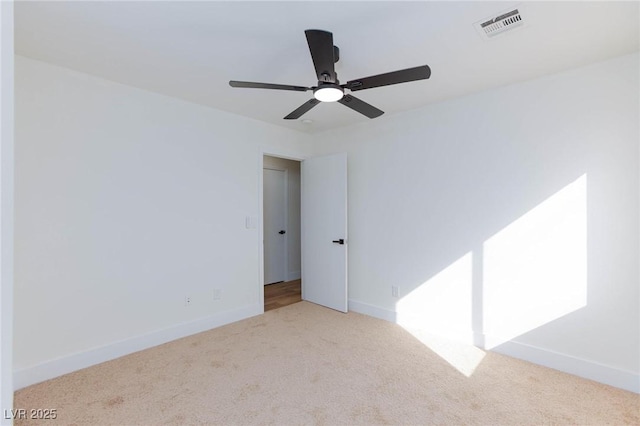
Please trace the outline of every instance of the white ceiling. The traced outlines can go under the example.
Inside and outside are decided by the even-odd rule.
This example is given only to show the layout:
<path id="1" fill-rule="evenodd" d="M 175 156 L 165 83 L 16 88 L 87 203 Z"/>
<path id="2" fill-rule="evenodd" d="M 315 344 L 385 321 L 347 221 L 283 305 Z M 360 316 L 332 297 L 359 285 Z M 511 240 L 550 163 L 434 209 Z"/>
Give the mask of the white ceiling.
<path id="1" fill-rule="evenodd" d="M 427 64 L 432 68 L 432 77 L 428 80 L 361 91 L 354 95 L 390 114 L 446 99 L 525 80 L 633 52 L 639 49 L 639 2 L 364 2 L 360 1 L 240 2 L 117 2 L 46 2 L 20 1 L 15 5 L 15 41 L 18 54 L 96 75 L 114 81 L 202 104 L 278 125 L 309 132 L 320 131 L 370 119 L 336 103 L 319 105 L 302 117 L 314 120 L 311 124 L 281 119 L 312 97 L 312 93 L 232 88 L 227 85 L 230 79 L 308 86 L 317 84 L 304 33 L 304 29 L 324 29 L 332 32 L 342 55 L 335 69 L 342 82 L 381 73 Z M 489 40 L 483 39 L 472 24 L 515 6 L 522 11 L 527 25 Z"/>

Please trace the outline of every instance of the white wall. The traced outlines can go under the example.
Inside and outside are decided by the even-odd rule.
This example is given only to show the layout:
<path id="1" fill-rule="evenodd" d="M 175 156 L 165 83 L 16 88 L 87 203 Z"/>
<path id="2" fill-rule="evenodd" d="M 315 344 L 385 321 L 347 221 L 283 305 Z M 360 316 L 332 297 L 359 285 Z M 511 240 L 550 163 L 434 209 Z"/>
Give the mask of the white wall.
<path id="1" fill-rule="evenodd" d="M 640 392 L 639 219 L 639 57 L 633 54 L 560 74 L 481 93 L 314 136 L 317 154 L 347 151 L 349 156 L 349 295 L 351 308 L 394 320 L 417 320 L 424 330 L 470 340 L 536 362 Z M 400 286 L 400 299 L 391 296 L 391 285 Z"/>
<path id="2" fill-rule="evenodd" d="M 12 350 L 13 346 L 13 237 L 14 181 L 13 177 L 14 169 L 14 49 L 13 1 L 1 1 L 0 6 L 0 138 L 0 270 L 0 408 L 2 413 L 13 408 Z M 1 425 L 11 424 L 12 420 L 3 415 L 0 421 Z"/>
<path id="3" fill-rule="evenodd" d="M 245 229 L 245 216 L 258 214 L 262 151 L 302 159 L 314 145 L 318 154 L 349 151 L 350 297 L 352 307 L 380 316 L 415 315 L 425 330 L 486 338 L 486 324 L 495 311 L 486 304 L 492 290 L 515 288 L 536 295 L 537 285 L 566 299 L 554 317 L 502 343 L 494 349 L 637 391 L 639 348 L 639 245 L 638 54 L 537 80 L 477 94 L 311 137 L 20 57 L 16 61 L 16 129 L 15 366 L 18 387 L 176 337 L 259 312 L 259 232 Z M 540 210 L 570 190 L 574 217 L 587 222 L 585 254 L 579 252 L 582 239 L 552 221 L 559 233 L 578 249 L 569 262 L 556 262 L 529 249 L 530 225 L 540 226 Z M 418 294 L 417 306 L 450 306 L 457 316 L 441 309 L 444 320 L 421 315 L 409 301 Z M 507 235 L 528 256 L 502 259 L 505 253 L 494 248 Z M 510 269 L 515 263 L 546 281 L 527 281 L 515 271 L 497 281 L 491 273 Z M 579 283 L 583 275 L 587 293 L 567 293 L 562 276 Z M 554 233 L 545 228 L 541 248 L 551 247 Z M 505 296 L 506 306 L 521 303 L 516 292 Z M 223 288 L 223 300 L 214 303 L 211 296 L 214 288 Z M 391 285 L 400 286 L 400 299 L 391 298 Z M 192 307 L 184 308 L 184 295 L 192 296 Z M 441 327 L 453 318 L 456 328 Z"/>
<path id="4" fill-rule="evenodd" d="M 301 277 L 301 264 L 300 217 L 300 162 L 287 159 L 268 156 L 264 156 L 264 168 L 269 168 L 287 171 L 287 195 L 288 199 L 287 222 L 287 274 L 287 281 L 298 279 Z"/>
<path id="5" fill-rule="evenodd" d="M 258 217 L 262 152 L 267 150 L 304 158 L 307 135 L 114 83 L 19 56 L 16 60 L 16 148 L 15 347 L 16 388 L 135 350 L 261 312 L 259 289 L 259 229 L 245 229 L 245 216 Z M 222 300 L 213 300 L 214 287 L 222 290 Z M 191 296 L 191 306 L 185 307 L 186 295 Z"/>

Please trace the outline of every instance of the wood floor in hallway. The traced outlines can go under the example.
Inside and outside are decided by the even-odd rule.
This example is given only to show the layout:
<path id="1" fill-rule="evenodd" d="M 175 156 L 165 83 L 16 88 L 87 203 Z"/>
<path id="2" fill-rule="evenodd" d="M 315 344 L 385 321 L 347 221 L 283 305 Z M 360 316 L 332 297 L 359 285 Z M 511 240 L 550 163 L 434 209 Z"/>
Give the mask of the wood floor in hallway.
<path id="1" fill-rule="evenodd" d="M 264 308 L 265 312 L 271 310 L 296 303 L 301 301 L 301 279 L 290 281 L 266 285 L 264 288 L 264 300 L 265 304 Z"/>

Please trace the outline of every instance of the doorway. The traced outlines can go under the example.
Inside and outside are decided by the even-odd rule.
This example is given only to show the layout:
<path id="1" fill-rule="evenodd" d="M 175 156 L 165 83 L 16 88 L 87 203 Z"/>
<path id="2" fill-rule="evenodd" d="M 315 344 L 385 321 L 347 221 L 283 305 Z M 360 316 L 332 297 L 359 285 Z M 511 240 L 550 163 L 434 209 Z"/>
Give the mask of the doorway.
<path id="1" fill-rule="evenodd" d="M 264 297 L 264 310 L 267 311 L 301 301 L 301 271 L 300 208 L 300 162 L 266 155 L 263 158 L 263 239 L 264 257 L 263 261 Z"/>

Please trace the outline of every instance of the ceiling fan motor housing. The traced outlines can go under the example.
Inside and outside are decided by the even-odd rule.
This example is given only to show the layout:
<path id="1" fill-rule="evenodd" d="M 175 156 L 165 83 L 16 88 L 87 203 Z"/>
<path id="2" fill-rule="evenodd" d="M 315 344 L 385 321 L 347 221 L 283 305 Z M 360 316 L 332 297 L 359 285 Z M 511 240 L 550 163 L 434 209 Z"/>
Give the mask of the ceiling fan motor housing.
<path id="1" fill-rule="evenodd" d="M 335 75 L 335 80 L 332 76 L 332 73 L 327 70 L 321 73 L 320 76 L 322 82 L 332 82 L 338 84 L 340 83 L 337 79 L 337 74 L 334 69 L 333 72 L 334 77 Z M 333 45 L 333 60 L 334 64 L 338 62 L 339 60 L 339 50 L 338 46 Z M 320 80 L 319 83 L 320 85 Z"/>

